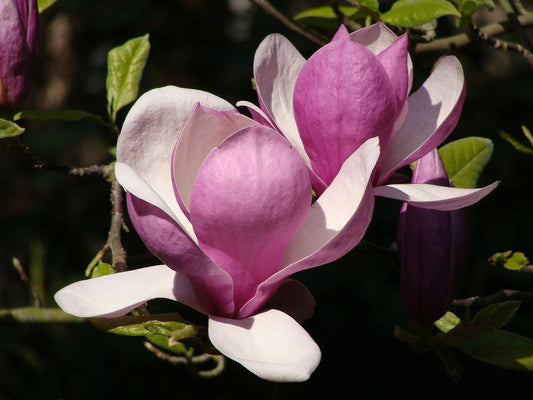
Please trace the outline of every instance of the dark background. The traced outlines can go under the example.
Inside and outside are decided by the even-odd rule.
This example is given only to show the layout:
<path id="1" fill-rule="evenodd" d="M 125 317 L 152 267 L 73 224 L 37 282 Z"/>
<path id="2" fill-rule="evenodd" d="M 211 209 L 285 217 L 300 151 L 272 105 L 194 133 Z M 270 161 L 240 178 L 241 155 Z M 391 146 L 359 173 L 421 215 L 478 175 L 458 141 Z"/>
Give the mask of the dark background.
<path id="1" fill-rule="evenodd" d="M 408 319 L 401 307 L 398 266 L 380 252 L 358 249 L 333 264 L 297 274 L 297 278 L 308 285 L 318 302 L 315 316 L 304 325 L 322 349 L 322 362 L 309 381 L 299 384 L 275 384 L 261 380 L 229 360 L 225 372 L 219 378 L 201 379 L 189 373 L 184 366 L 165 363 L 143 348 L 142 339 L 117 336 L 101 332 L 86 323 L 66 325 L 19 324 L 6 320 L 0 320 L 0 399 L 111 399 L 134 398 L 218 399 L 369 398 L 431 399 L 478 398 L 533 399 L 533 374 L 505 370 L 475 361 L 458 352 L 454 352 L 465 373 L 459 384 L 451 381 L 435 353 L 418 354 L 392 336 L 395 324 L 407 328 Z M 253 54 L 265 35 L 276 32 L 286 35 L 306 57 L 318 48 L 247 2 L 203 0 L 113 1 L 61 0 L 42 15 L 40 51 L 32 94 L 25 108 L 55 109 L 78 108 L 105 116 L 105 84 L 107 51 L 131 38 L 150 33 L 151 51 L 141 86 L 141 93 L 157 86 L 174 85 L 206 90 L 230 101 L 257 100 L 251 86 Z M 503 181 L 493 194 L 468 210 L 469 240 L 467 262 L 456 297 L 489 294 L 499 289 L 532 289 L 533 278 L 492 266 L 486 261 L 491 254 L 510 249 L 521 250 L 533 258 L 533 213 L 531 195 L 533 157 L 521 154 L 499 138 L 498 133 L 503 130 L 522 140 L 520 124 L 533 128 L 533 68 L 516 54 L 497 51 L 478 42 L 455 52 L 465 68 L 467 95 L 462 118 L 448 141 L 467 136 L 491 137 L 495 145 L 493 158 L 482 178 L 480 186 L 496 180 Z M 0 144 L 0 308 L 21 307 L 33 303 L 28 290 L 10 264 L 13 256 L 19 257 L 48 306 L 54 306 L 52 294 L 65 285 L 82 278 L 86 266 L 105 242 L 110 221 L 109 186 L 100 176 L 73 177 L 34 168 L 9 140 Z M 28 123 L 21 140 L 44 160 L 51 163 L 83 166 L 113 161 L 108 151 L 115 140 L 111 134 L 89 120 L 75 123 Z M 365 239 L 386 248 L 395 242 L 396 219 L 401 203 L 378 198 L 374 219 Z M 133 231 L 124 237 L 130 267 L 153 265 L 153 260 Z M 532 305 L 524 304 L 507 328 L 533 338 Z M 419 84 L 427 77 L 439 54 L 414 55 L 415 81 Z M 290 15 L 312 3 L 302 1 L 273 2 Z M 444 18 L 438 28 L 444 34 L 454 25 Z M 119 124 L 127 113 L 128 106 L 119 113 Z"/>

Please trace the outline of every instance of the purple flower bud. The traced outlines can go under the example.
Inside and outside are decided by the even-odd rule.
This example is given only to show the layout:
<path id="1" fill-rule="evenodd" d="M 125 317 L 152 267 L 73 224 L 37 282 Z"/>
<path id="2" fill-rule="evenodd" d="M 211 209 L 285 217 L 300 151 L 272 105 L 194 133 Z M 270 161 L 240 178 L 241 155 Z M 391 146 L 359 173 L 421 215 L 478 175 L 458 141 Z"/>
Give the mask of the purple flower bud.
<path id="1" fill-rule="evenodd" d="M 411 318 L 420 322 L 434 322 L 445 314 L 452 299 L 460 271 L 466 243 L 466 221 L 464 209 L 460 209 L 452 211 L 442 211 L 420 208 L 404 203 L 399 216 L 397 239 L 399 249 L 401 266 L 401 292 L 404 307 Z M 447 175 L 436 149 L 419 160 L 413 174 L 412 183 L 429 183 L 444 186 L 453 186 Z"/>
<path id="2" fill-rule="evenodd" d="M 38 41 L 38 35 L 39 15 L 36 0 L 0 0 L 0 108 L 5 107 L 17 110 L 24 104 L 30 89 L 30 82 Z"/>

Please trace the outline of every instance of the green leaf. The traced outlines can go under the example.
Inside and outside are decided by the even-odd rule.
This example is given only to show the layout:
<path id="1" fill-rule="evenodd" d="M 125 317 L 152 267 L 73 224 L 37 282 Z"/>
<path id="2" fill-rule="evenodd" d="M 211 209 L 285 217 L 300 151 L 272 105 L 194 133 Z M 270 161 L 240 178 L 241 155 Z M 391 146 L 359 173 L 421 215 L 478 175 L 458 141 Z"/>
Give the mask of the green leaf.
<path id="1" fill-rule="evenodd" d="M 95 278 L 103 276 L 112 274 L 116 272 L 113 266 L 107 263 L 101 262 L 99 262 L 92 270 L 90 278 Z"/>
<path id="2" fill-rule="evenodd" d="M 338 28 L 340 22 L 334 10 L 331 6 L 320 6 L 303 11 L 295 15 L 294 19 L 301 23 L 306 25 L 324 29 L 333 29 Z M 379 15 L 379 4 L 377 0 L 362 0 L 357 3 L 362 7 L 360 8 L 353 6 L 339 6 L 339 11 L 352 20 L 362 19 L 369 15 Z"/>
<path id="3" fill-rule="evenodd" d="M 473 188 L 477 187 L 477 182 L 482 172 L 488 163 L 492 155 L 493 149 L 493 144 L 490 139 L 478 137 L 468 137 L 450 143 L 439 149 L 439 153 L 449 177 L 457 188 Z"/>
<path id="4" fill-rule="evenodd" d="M 471 325 L 481 328 L 485 331 L 492 331 L 502 327 L 512 319 L 521 304 L 521 301 L 508 301 L 500 303 L 492 304 L 478 311 L 472 321 Z"/>
<path id="5" fill-rule="evenodd" d="M 471 357 L 490 364 L 509 369 L 520 371 L 529 371 L 533 370 L 533 340 L 528 338 L 511 332 L 500 330 L 496 330 L 488 332 L 477 338 L 460 343 L 455 344 L 456 347 Z"/>
<path id="6" fill-rule="evenodd" d="M 390 10 L 381 16 L 382 23 L 383 22 L 398 26 L 411 27 L 416 27 L 422 25 L 440 17 L 447 15 L 453 15 L 460 16 L 459 12 L 449 1 L 443 0 L 399 0 L 393 4 Z"/>
<path id="7" fill-rule="evenodd" d="M 54 308 L 22 307 L 23 308 L 5 309 L 0 309 L 0 317 L 10 317 L 17 322 L 30 323 L 38 323 L 49 322 L 60 323 L 81 322 L 85 320 L 82 318 L 76 317 L 66 313 L 62 310 L 58 308 Z"/>
<path id="8" fill-rule="evenodd" d="M 493 254 L 488 261 L 494 265 L 498 264 L 502 264 L 506 269 L 511 270 L 520 270 L 524 267 L 530 264 L 530 262 L 523 252 L 514 252 L 511 250 L 507 251 Z"/>
<path id="9" fill-rule="evenodd" d="M 37 0 L 38 8 L 39 13 L 41 13 L 47 9 L 49 7 L 54 4 L 57 0 Z"/>
<path id="10" fill-rule="evenodd" d="M 484 7 L 491 11 L 493 10 L 495 6 L 493 0 L 463 0 L 460 4 L 458 9 L 461 16 L 457 21 L 457 26 L 461 27 L 467 25 L 470 21 L 472 14 L 478 10 L 479 8 Z"/>
<path id="11" fill-rule="evenodd" d="M 507 133 L 505 132 L 500 132 L 500 137 L 509 143 L 518 151 L 528 154 L 533 155 L 533 148 L 525 145 Z M 522 127 L 525 128 L 524 132 L 529 141 L 530 139 L 530 135 L 531 135 L 527 129 L 528 128 Z M 529 138 L 528 136 L 529 133 Z"/>
<path id="12" fill-rule="evenodd" d="M 123 107 L 136 99 L 142 74 L 148 57 L 150 46 L 148 33 L 144 36 L 132 39 L 128 41 L 124 44 L 111 50 L 108 54 L 108 73 L 106 81 L 108 109 L 108 113 L 112 122 L 115 122 L 117 112 Z"/>
<path id="13" fill-rule="evenodd" d="M 124 316 L 116 318 L 91 318 L 90 322 L 97 328 L 110 333 L 129 336 L 143 336 L 155 334 L 157 329 L 161 327 L 166 329 L 159 330 L 170 336 L 174 330 L 182 328 L 189 324 L 177 313 L 165 313 L 163 314 L 156 314 L 145 316 Z"/>
<path id="14" fill-rule="evenodd" d="M 434 322 L 435 326 L 441 331 L 445 333 L 449 332 L 461 323 L 461 319 L 458 316 L 451 312 L 447 312 L 445 315 L 438 320 Z"/>
<path id="15" fill-rule="evenodd" d="M 15 114 L 13 120 L 29 120 L 44 121 L 59 120 L 72 122 L 87 118 L 91 119 L 100 124 L 107 127 L 112 126 L 104 120 L 101 116 L 80 110 L 63 110 L 55 111 L 33 110 L 27 110 L 25 111 L 21 111 Z"/>
<path id="16" fill-rule="evenodd" d="M 17 136 L 24 132 L 25 129 L 19 126 L 15 123 L 11 121 L 3 119 L 0 118 L 0 139 L 2 139 Z"/>

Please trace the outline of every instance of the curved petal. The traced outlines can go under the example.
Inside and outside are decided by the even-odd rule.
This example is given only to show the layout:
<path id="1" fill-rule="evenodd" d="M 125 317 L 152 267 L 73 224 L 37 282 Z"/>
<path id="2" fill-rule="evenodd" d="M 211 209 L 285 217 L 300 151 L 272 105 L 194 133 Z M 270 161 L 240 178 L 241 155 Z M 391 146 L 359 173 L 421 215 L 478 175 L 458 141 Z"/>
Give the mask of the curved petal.
<path id="1" fill-rule="evenodd" d="M 233 282 L 228 273 L 216 265 L 180 227 L 177 223 L 159 208 L 127 192 L 127 201 L 128 211 L 132 222 L 137 232 L 149 250 L 169 267 L 187 275 L 201 295 L 203 309 L 218 315 L 232 316 L 234 311 L 233 296 Z"/>
<path id="2" fill-rule="evenodd" d="M 153 205 L 164 212 L 175 221 L 184 232 L 197 244 L 197 239 L 190 222 L 179 207 L 172 211 L 169 206 L 150 185 L 146 182 L 128 165 L 123 163 L 117 162 L 115 165 L 115 175 L 117 180 L 124 189 L 136 197 Z"/>
<path id="3" fill-rule="evenodd" d="M 326 184 L 330 184 L 347 158 L 369 138 L 378 136 L 382 147 L 386 146 L 392 131 L 396 116 L 396 96 L 388 75 L 380 61 L 365 47 L 350 41 L 335 41 L 321 48 L 306 63 L 299 74 L 294 91 L 294 113 L 301 138 L 311 161 L 312 169 Z"/>
<path id="4" fill-rule="evenodd" d="M 351 40 L 366 47 L 376 55 L 378 55 L 394 43 L 399 37 L 385 25 L 381 23 L 377 23 L 353 32 L 349 35 Z M 407 65 L 409 81 L 408 79 L 407 95 L 410 91 L 412 86 L 413 76 L 413 66 L 412 61 L 409 55 L 407 55 Z"/>
<path id="5" fill-rule="evenodd" d="M 384 183 L 393 172 L 415 160 L 420 158 L 443 142 L 455 127 L 459 118 L 464 99 L 465 87 L 463 70 L 457 58 L 449 56 L 441 60 L 423 86 L 408 98 L 408 112 L 404 124 L 394 136 L 387 147 L 381 164 L 378 184 Z"/>
<path id="6" fill-rule="evenodd" d="M 183 212 L 188 216 L 192 189 L 198 171 L 204 160 L 212 149 L 219 146 L 224 140 L 242 128 L 258 124 L 253 120 L 240 114 L 236 110 L 224 111 L 216 111 L 197 104 L 182 131 L 173 151 L 171 166 L 174 190 Z"/>
<path id="7" fill-rule="evenodd" d="M 347 159 L 340 170 L 338 175 L 322 195 L 313 205 L 307 218 L 287 248 L 283 260 L 283 269 L 269 278 L 259 286 L 255 296 L 240 309 L 237 315 L 243 318 L 257 311 L 289 275 L 307 269 L 329 263 L 343 256 L 355 246 L 362 238 L 370 222 L 373 210 L 374 200 L 370 180 L 373 169 L 379 157 L 378 139 L 374 138 L 369 140 Z"/>
<path id="8" fill-rule="evenodd" d="M 382 63 L 388 75 L 396 94 L 397 100 L 397 111 L 400 112 L 402 110 L 410 89 L 409 84 L 408 59 L 408 38 L 407 33 L 398 38 L 389 46 L 377 55 L 378 60 Z"/>
<path id="9" fill-rule="evenodd" d="M 262 125 L 269 127 L 273 129 L 279 129 L 275 125 L 271 120 L 269 116 L 267 116 L 263 110 L 254 104 L 250 102 L 246 101 L 240 101 L 236 103 L 236 107 L 246 107 L 249 111 L 255 121 Z"/>
<path id="10" fill-rule="evenodd" d="M 316 302 L 313 296 L 307 287 L 301 282 L 291 279 L 287 279 L 274 294 L 269 300 L 265 307 L 277 309 L 287 314 L 297 321 L 300 324 L 309 319 L 314 313 Z"/>
<path id="11" fill-rule="evenodd" d="M 138 99 L 129 112 L 124 122 L 122 130 L 117 143 L 117 160 L 130 166 L 165 202 L 175 215 L 179 215 L 180 211 L 175 196 L 172 183 L 170 166 L 172 153 L 180 132 L 189 118 L 192 111 L 197 103 L 216 110 L 230 110 L 234 107 L 224 100 L 209 93 L 197 90 L 169 86 L 148 91 Z"/>
<path id="12" fill-rule="evenodd" d="M 350 40 L 360 44 L 366 47 L 376 55 L 391 45 L 398 37 L 396 34 L 385 25 L 381 23 L 377 23 L 350 33 Z"/>
<path id="13" fill-rule="evenodd" d="M 283 137 L 273 130 L 262 126 L 254 126 L 242 129 L 222 143 L 220 148 L 213 150 L 205 160 L 197 175 L 191 198 L 191 219 L 201 248 L 218 265 L 232 276 L 234 283 L 234 297 L 236 306 L 241 305 L 253 295 L 258 284 L 278 270 L 286 247 L 308 214 L 311 202 L 311 186 L 307 168 L 297 153 Z"/>
<path id="14" fill-rule="evenodd" d="M 201 312 L 205 312 L 201 306 L 199 301 L 188 278 L 184 275 L 172 270 L 163 264 L 150 267 L 108 275 L 97 278 L 79 281 L 67 286 L 56 293 L 54 297 L 58 305 L 67 313 L 80 317 L 114 317 L 124 315 L 138 306 L 151 299 L 164 298 L 175 300 L 183 303 Z"/>
<path id="15" fill-rule="evenodd" d="M 374 195 L 391 198 L 403 201 L 417 207 L 437 210 L 448 211 L 466 207 L 475 203 L 487 195 L 498 186 L 499 182 L 495 182 L 490 185 L 477 189 L 465 189 L 427 184 L 398 184 L 382 186 L 374 188 Z"/>
<path id="16" fill-rule="evenodd" d="M 269 310 L 245 319 L 237 320 L 210 316 L 208 327 L 209 337 L 214 346 L 222 353 L 242 365 L 250 371 L 263 379 L 278 382 L 299 382 L 307 380 L 319 364 L 321 357 L 320 349 L 306 331 L 292 318 L 278 310 Z"/>
<path id="17" fill-rule="evenodd" d="M 278 34 L 274 34 L 266 37 L 261 43 L 256 51 L 254 61 L 254 74 L 260 106 L 274 122 L 282 133 L 296 149 L 306 164 L 310 166 L 309 160 L 300 137 L 294 118 L 293 105 L 293 93 L 297 78 L 306 60 L 291 43 L 288 39 Z"/>

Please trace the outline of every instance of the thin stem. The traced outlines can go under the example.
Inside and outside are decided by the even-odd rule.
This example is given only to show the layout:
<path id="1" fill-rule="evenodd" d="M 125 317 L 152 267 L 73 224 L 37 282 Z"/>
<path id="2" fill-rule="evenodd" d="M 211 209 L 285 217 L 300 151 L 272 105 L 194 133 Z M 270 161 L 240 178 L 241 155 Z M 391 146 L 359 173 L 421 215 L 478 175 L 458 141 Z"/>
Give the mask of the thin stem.
<path id="1" fill-rule="evenodd" d="M 512 300 L 533 300 L 533 292 L 507 289 L 503 289 L 499 291 L 487 296 L 482 297 L 476 296 L 468 298 L 463 299 L 459 299 L 453 300 L 452 305 L 455 306 L 482 308 L 492 304 Z"/>
<path id="2" fill-rule="evenodd" d="M 344 25 L 349 29 L 353 31 L 360 29 L 361 27 L 360 25 L 346 16 L 339 8 L 338 2 L 337 0 L 333 0 L 331 6 L 334 12 L 337 17 L 342 23 Z"/>
<path id="3" fill-rule="evenodd" d="M 127 270 L 126 259 L 126 253 L 121 242 L 121 232 L 123 225 L 123 189 L 115 179 L 111 185 L 111 193 L 112 213 L 111 224 L 108 236 L 107 244 L 111 250 L 112 258 L 112 264 L 116 272 L 121 272 Z"/>
<path id="4" fill-rule="evenodd" d="M 21 279 L 25 284 L 29 286 L 34 300 L 34 306 L 38 308 L 42 307 L 42 302 L 39 294 L 37 288 L 33 285 L 19 259 L 13 256 L 12 262 L 14 267 L 17 271 Z"/>
<path id="5" fill-rule="evenodd" d="M 274 7 L 269 1 L 265 0 L 249 0 L 249 1 L 265 11 L 268 14 L 272 16 L 284 24 L 285 26 L 317 44 L 322 46 L 329 42 L 329 39 L 323 35 L 315 31 L 308 28 L 304 27 L 293 20 L 286 16 Z"/>
<path id="6" fill-rule="evenodd" d="M 435 40 L 429 43 L 421 43 L 416 46 L 416 53 L 422 53 L 440 51 L 446 51 L 468 45 L 473 41 L 473 38 L 466 33 L 462 33 L 449 37 Z M 511 32 L 512 28 L 509 21 L 503 21 L 490 24 L 479 28 L 479 30 L 488 36 L 497 36 L 502 34 Z M 533 25 L 533 13 L 527 13 L 529 14 L 519 16 L 518 20 L 522 27 Z"/>

